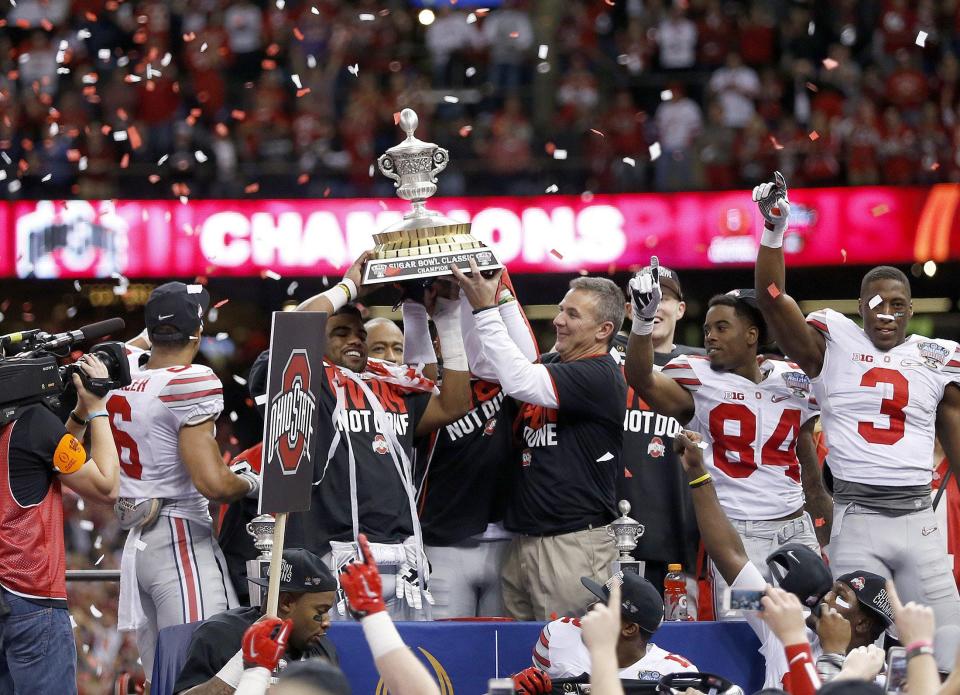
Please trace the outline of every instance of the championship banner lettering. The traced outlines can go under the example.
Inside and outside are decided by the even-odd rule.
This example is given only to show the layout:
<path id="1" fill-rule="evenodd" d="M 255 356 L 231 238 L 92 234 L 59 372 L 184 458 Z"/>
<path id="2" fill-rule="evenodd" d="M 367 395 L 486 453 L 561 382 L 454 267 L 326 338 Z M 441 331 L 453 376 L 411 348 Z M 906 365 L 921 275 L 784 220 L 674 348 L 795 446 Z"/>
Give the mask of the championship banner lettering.
<path id="1" fill-rule="evenodd" d="M 259 506 L 259 514 L 305 511 L 310 508 L 315 460 L 318 456 L 326 456 L 333 433 L 329 415 L 322 416 L 319 408 L 324 374 L 323 358 L 326 341 L 326 314 L 315 312 L 273 312 L 263 442 L 263 465 Z"/>

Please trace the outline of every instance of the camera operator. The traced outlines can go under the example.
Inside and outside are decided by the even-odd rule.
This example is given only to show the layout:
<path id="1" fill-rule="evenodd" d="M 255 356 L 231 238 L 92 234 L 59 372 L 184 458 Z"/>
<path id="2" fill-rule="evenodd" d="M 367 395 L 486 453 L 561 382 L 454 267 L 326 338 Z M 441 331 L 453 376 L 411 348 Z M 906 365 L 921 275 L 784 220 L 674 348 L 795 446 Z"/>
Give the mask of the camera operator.
<path id="1" fill-rule="evenodd" d="M 119 484 L 119 461 L 109 425 L 104 399 L 86 389 L 78 374 L 71 375 L 78 395 L 78 403 L 65 426 L 43 403 L 28 404 L 17 412 L 15 419 L 0 427 L 0 692 L 76 693 L 76 649 L 67 607 L 62 496 L 61 483 L 91 501 L 111 504 L 117 499 Z M 89 378 L 108 377 L 107 367 L 94 355 L 83 355 L 77 364 Z M 79 438 L 89 429 L 92 458 L 88 459 Z"/>

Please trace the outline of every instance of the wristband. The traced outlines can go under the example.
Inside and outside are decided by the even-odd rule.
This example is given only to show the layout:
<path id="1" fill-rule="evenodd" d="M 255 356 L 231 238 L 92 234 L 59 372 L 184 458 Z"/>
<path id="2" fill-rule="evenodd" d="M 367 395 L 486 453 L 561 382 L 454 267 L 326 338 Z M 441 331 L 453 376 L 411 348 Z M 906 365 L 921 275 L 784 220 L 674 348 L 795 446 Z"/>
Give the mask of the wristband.
<path id="1" fill-rule="evenodd" d="M 411 365 L 434 364 L 438 361 L 429 331 L 427 310 L 424 305 L 413 301 L 404 301 L 401 306 L 403 324 L 404 362 Z"/>
<path id="2" fill-rule="evenodd" d="M 450 300 L 442 297 L 438 297 L 433 319 L 439 341 L 444 369 L 448 370 L 468 372 L 469 368 L 460 326 L 460 300 Z"/>
<path id="3" fill-rule="evenodd" d="M 81 426 L 85 426 L 88 424 L 88 420 L 80 417 L 76 414 L 76 411 L 72 411 L 69 413 L 69 417 L 72 421 Z"/>
<path id="4" fill-rule="evenodd" d="M 392 651 L 407 648 L 398 632 L 388 613 L 380 610 L 361 619 L 361 625 L 367 642 L 374 660 Z"/>
<path id="5" fill-rule="evenodd" d="M 260 666 L 245 669 L 234 691 L 235 695 L 261 695 L 266 692 L 271 683 L 271 673 L 267 668 Z"/>
<path id="6" fill-rule="evenodd" d="M 690 488 L 694 488 L 699 487 L 711 481 L 713 476 L 708 472 L 693 480 L 688 483 Z"/>
<path id="7" fill-rule="evenodd" d="M 357 296 L 357 288 L 354 282 L 349 278 L 343 278 L 343 280 L 329 290 L 323 292 L 321 296 L 325 297 L 333 306 L 333 313 L 339 310 Z"/>
<path id="8" fill-rule="evenodd" d="M 773 224 L 772 229 L 769 225 L 773 223 L 766 222 L 760 240 L 761 245 L 770 248 L 782 248 L 783 240 L 786 229 L 786 225 L 780 226 Z"/>
<path id="9" fill-rule="evenodd" d="M 475 309 L 474 308 L 472 314 L 476 315 L 482 312 L 497 308 L 497 305 L 489 305 L 479 308 Z"/>
<path id="10" fill-rule="evenodd" d="M 87 419 L 87 423 L 98 417 L 108 417 L 109 413 L 106 411 L 97 411 L 88 415 Z"/>
<path id="11" fill-rule="evenodd" d="M 637 335 L 644 336 L 652 334 L 654 323 L 653 319 L 644 319 L 634 316 L 632 323 L 631 332 Z"/>
<path id="12" fill-rule="evenodd" d="M 924 646 L 929 647 L 933 646 L 932 642 L 928 640 L 920 639 L 921 640 L 916 640 L 910 643 L 905 646 L 905 651 L 910 651 Z"/>
<path id="13" fill-rule="evenodd" d="M 925 655 L 934 656 L 934 648 L 927 643 L 926 645 L 908 649 L 906 652 L 906 660 L 909 661 L 915 657 Z"/>
<path id="14" fill-rule="evenodd" d="M 231 658 L 215 675 L 219 679 L 232 688 L 236 688 L 244 674 L 243 656 L 242 650 L 238 650 Z"/>

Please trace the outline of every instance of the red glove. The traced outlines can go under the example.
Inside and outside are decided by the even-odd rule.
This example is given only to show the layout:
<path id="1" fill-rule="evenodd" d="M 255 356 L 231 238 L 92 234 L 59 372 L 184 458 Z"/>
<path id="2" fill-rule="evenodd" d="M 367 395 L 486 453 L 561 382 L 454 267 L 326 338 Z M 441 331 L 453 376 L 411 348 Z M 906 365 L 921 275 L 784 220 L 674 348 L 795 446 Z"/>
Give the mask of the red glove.
<path id="1" fill-rule="evenodd" d="M 286 651 L 288 638 L 292 628 L 292 620 L 284 620 L 274 617 L 267 617 L 251 625 L 244 634 L 242 641 L 243 660 L 245 668 L 263 667 L 272 672 Z"/>
<path id="2" fill-rule="evenodd" d="M 516 692 L 522 695 L 548 695 L 552 689 L 552 682 L 549 676 L 543 671 L 535 666 L 531 666 L 523 670 L 512 676 Z"/>
<path id="3" fill-rule="evenodd" d="M 346 596 L 351 614 L 358 619 L 378 612 L 385 611 L 386 607 L 382 595 L 382 581 L 365 535 L 360 533 L 358 540 L 364 562 L 352 562 L 345 566 L 339 575 L 340 585 Z"/>

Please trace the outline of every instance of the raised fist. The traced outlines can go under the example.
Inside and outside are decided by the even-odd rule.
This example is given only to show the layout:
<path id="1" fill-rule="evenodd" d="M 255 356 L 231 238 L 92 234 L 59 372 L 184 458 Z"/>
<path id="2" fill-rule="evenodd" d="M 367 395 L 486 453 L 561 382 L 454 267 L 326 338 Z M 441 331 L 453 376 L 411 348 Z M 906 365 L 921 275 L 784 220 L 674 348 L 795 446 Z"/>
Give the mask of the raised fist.
<path id="1" fill-rule="evenodd" d="M 379 572 L 375 563 L 365 534 L 359 534 L 358 541 L 364 562 L 351 562 L 344 567 L 340 574 L 340 584 L 347 599 L 349 610 L 355 618 L 360 619 L 377 612 L 385 611 L 386 607 L 382 595 L 382 582 Z"/>
<path id="2" fill-rule="evenodd" d="M 249 627 L 244 634 L 242 641 L 243 660 L 245 668 L 262 667 L 271 672 L 275 670 L 279 661 L 286 652 L 288 638 L 292 628 L 292 620 L 281 620 L 275 617 L 265 617 Z"/>
<path id="3" fill-rule="evenodd" d="M 761 241 L 763 245 L 777 248 L 781 246 L 784 233 L 787 227 L 790 208 L 785 180 L 780 172 L 775 172 L 775 181 L 761 184 L 753 189 L 752 198 L 758 207 L 765 220 L 765 232 Z"/>
<path id="4" fill-rule="evenodd" d="M 653 329 L 653 321 L 662 298 L 662 294 L 659 280 L 659 262 L 657 256 L 652 256 L 649 268 L 642 269 L 635 277 L 630 279 L 628 286 L 630 291 L 633 314 L 633 332 L 640 335 L 649 335 Z"/>
<path id="5" fill-rule="evenodd" d="M 531 666 L 517 673 L 512 676 L 516 693 L 520 695 L 546 695 L 551 692 L 553 686 L 550 677 L 543 671 L 535 666 Z"/>

